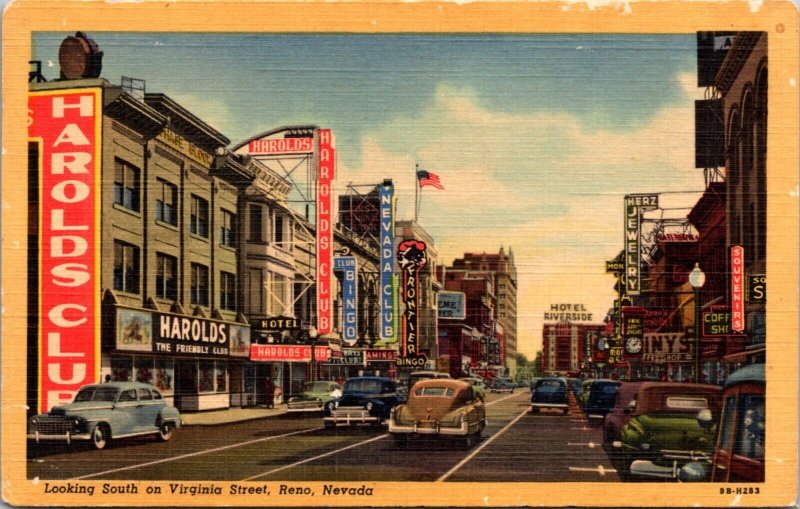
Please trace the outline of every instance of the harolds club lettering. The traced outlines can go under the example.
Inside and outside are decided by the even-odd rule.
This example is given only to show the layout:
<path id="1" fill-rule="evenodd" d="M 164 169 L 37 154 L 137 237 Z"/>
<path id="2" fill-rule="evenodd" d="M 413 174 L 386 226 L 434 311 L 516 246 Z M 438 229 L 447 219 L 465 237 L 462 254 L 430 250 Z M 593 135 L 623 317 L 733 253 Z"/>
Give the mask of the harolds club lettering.
<path id="1" fill-rule="evenodd" d="M 101 143 L 101 89 L 76 89 L 56 92 L 32 92 L 29 97 L 29 139 L 38 144 L 39 158 L 39 310 L 39 361 L 40 387 L 38 397 L 39 411 L 45 411 L 57 404 L 71 400 L 78 388 L 88 383 L 96 382 L 99 376 L 100 320 L 99 244 L 100 188 L 99 151 Z"/>
<path id="2" fill-rule="evenodd" d="M 335 155 L 331 131 L 327 129 L 319 129 L 319 163 L 317 185 L 317 225 L 317 309 L 318 317 L 317 328 L 320 335 L 330 334 L 332 328 L 331 291 L 332 273 L 332 184 L 335 177 Z"/>

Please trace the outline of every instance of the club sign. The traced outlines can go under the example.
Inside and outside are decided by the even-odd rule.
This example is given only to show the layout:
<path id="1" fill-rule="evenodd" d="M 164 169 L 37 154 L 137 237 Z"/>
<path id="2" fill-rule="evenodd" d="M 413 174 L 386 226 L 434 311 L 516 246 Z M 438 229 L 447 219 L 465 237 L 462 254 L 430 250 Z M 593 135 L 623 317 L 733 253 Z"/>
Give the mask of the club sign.
<path id="1" fill-rule="evenodd" d="M 399 367 L 423 368 L 428 358 L 418 351 L 418 345 L 419 317 L 418 313 L 419 293 L 419 271 L 427 264 L 426 246 L 425 242 L 414 240 L 404 240 L 398 247 L 397 257 L 402 275 L 401 297 L 405 307 L 402 324 L 402 334 L 401 353 L 396 362 Z"/>
<path id="2" fill-rule="evenodd" d="M 334 271 L 342 273 L 343 322 L 342 338 L 347 346 L 353 346 L 357 341 L 357 306 L 358 296 L 356 280 L 357 265 L 356 258 L 351 256 L 334 257 Z"/>
<path id="3" fill-rule="evenodd" d="M 44 412 L 60 403 L 70 401 L 81 386 L 98 381 L 100 364 L 100 205 L 101 173 L 100 168 L 102 91 L 98 87 L 71 90 L 31 92 L 28 99 L 28 118 L 29 140 L 38 146 L 39 163 L 38 186 L 38 238 L 39 244 L 38 279 L 38 410 Z"/>
<path id="4" fill-rule="evenodd" d="M 332 187 L 335 176 L 335 153 L 333 145 L 333 137 L 330 129 L 319 129 L 319 163 L 317 179 L 317 221 L 316 225 L 317 303 L 317 311 L 318 315 L 317 328 L 320 335 L 330 334 L 332 327 L 331 293 L 332 273 Z"/>
<path id="5" fill-rule="evenodd" d="M 394 189 L 392 181 L 388 180 L 378 187 L 380 210 L 380 309 L 381 315 L 380 338 L 385 341 L 391 341 L 395 339 L 395 328 L 394 323 L 395 303 L 393 283 L 394 269 L 393 265 L 394 247 Z"/>

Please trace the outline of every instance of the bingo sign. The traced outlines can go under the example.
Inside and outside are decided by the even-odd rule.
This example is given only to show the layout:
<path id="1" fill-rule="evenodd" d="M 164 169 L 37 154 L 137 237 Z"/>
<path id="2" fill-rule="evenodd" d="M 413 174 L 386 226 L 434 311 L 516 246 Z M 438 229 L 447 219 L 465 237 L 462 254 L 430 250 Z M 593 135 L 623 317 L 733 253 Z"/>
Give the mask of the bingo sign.
<path id="1" fill-rule="evenodd" d="M 101 176 L 100 168 L 102 91 L 98 87 L 68 90 L 33 92 L 29 94 L 28 111 L 29 142 L 38 146 L 39 165 L 38 182 L 38 299 L 38 370 L 39 374 L 38 411 L 45 412 L 54 406 L 71 400 L 79 387 L 99 380 L 100 356 L 100 202 Z"/>
<path id="2" fill-rule="evenodd" d="M 394 318 L 395 310 L 395 294 L 393 281 L 394 271 L 394 220 L 393 216 L 394 206 L 394 189 L 392 181 L 388 180 L 378 187 L 380 207 L 380 305 L 381 315 L 380 336 L 382 340 L 389 342 L 396 339 Z"/>
<path id="3" fill-rule="evenodd" d="M 414 240 L 404 240 L 398 247 L 397 257 L 402 276 L 401 297 L 405 307 L 402 324 L 402 336 L 401 353 L 396 362 L 399 367 L 423 368 L 427 360 L 426 356 L 418 351 L 419 335 L 419 317 L 418 313 L 419 297 L 419 272 L 427 263 L 426 246 L 425 242 Z"/>
<path id="4" fill-rule="evenodd" d="M 437 293 L 438 304 L 437 302 L 438 314 L 438 318 L 443 319 L 449 319 L 464 320 L 466 317 L 466 298 L 465 293 L 461 292 L 445 291 L 441 291 Z"/>
<path id="5" fill-rule="evenodd" d="M 357 303 L 358 297 L 356 279 L 357 265 L 356 258 L 351 256 L 334 258 L 334 271 L 342 272 L 343 322 L 342 340 L 349 346 L 355 345 L 357 338 Z"/>
<path id="6" fill-rule="evenodd" d="M 732 330 L 736 332 L 742 332 L 744 329 L 744 255 L 742 246 L 731 246 L 731 284 L 732 318 Z"/>
<path id="7" fill-rule="evenodd" d="M 331 293 L 332 276 L 331 272 L 332 256 L 332 186 L 335 175 L 335 153 L 333 136 L 330 129 L 319 129 L 319 163 L 317 179 L 316 257 L 317 269 L 317 311 L 318 315 L 317 326 L 320 335 L 330 334 L 332 327 Z"/>

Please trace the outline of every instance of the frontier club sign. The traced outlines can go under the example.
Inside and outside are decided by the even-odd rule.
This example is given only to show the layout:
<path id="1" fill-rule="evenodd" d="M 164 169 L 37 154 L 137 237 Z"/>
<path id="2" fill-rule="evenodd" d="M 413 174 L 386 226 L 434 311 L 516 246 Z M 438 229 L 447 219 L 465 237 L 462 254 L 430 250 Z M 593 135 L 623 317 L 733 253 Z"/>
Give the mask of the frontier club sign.
<path id="1" fill-rule="evenodd" d="M 419 351 L 419 317 L 418 313 L 419 299 L 419 271 L 427 264 L 426 243 L 416 240 L 405 240 L 399 244 L 397 258 L 402 275 L 401 298 L 405 307 L 405 311 L 403 315 L 400 354 L 396 361 L 397 366 L 401 367 L 420 368 L 424 367 L 427 361 L 427 357 Z"/>

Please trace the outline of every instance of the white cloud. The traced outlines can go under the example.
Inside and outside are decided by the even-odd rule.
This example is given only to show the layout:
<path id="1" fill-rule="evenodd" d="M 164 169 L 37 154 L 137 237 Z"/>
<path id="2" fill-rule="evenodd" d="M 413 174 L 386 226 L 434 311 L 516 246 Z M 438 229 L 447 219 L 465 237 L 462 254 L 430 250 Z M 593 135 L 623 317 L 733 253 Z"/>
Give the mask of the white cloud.
<path id="1" fill-rule="evenodd" d="M 497 252 L 501 245 L 514 250 L 519 279 L 518 324 L 520 349 L 532 357 L 541 342 L 542 313 L 553 303 L 583 302 L 599 323 L 612 303 L 614 278 L 604 272 L 604 261 L 612 258 L 622 249 L 623 197 L 627 193 L 699 190 L 703 187 L 702 171 L 694 168 L 694 116 L 692 100 L 699 94 L 691 75 L 683 74 L 675 78 L 686 93 L 685 103 L 657 111 L 648 124 L 629 132 L 589 125 L 563 112 L 545 110 L 524 114 L 500 113 L 485 108 L 472 90 L 440 85 L 432 102 L 417 115 L 399 117 L 362 140 L 360 168 L 342 168 L 341 177 L 355 181 L 377 183 L 390 176 L 397 185 L 399 217 L 413 217 L 414 161 L 421 161 L 425 168 L 440 175 L 446 191 L 425 188 L 420 223 L 434 236 L 441 262 L 447 263 L 466 252 Z M 681 202 L 680 195 L 664 195 L 666 199 Z"/>

